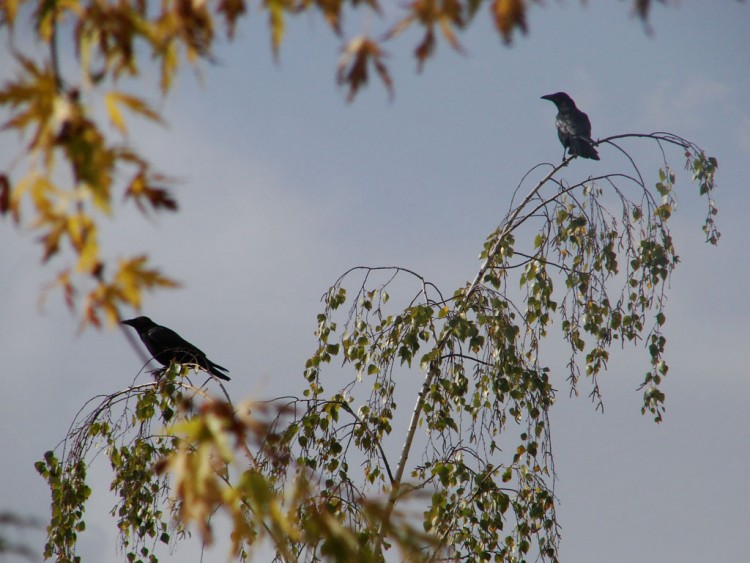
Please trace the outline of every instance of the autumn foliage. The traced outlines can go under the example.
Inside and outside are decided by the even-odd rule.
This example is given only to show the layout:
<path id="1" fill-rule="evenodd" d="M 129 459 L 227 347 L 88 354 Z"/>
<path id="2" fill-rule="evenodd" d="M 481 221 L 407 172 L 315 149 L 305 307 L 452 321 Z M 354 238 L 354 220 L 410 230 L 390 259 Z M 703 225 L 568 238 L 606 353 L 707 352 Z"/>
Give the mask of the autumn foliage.
<path id="1" fill-rule="evenodd" d="M 586 178 L 573 177 L 565 162 L 540 164 L 524 175 L 508 211 L 481 246 L 481 264 L 462 286 L 444 291 L 408 268 L 355 267 L 332 283 L 313 326 L 317 341 L 301 372 L 302 395 L 235 404 L 226 392 L 220 399 L 193 382 L 187 367 L 174 365 L 115 393 L 95 397 L 80 410 L 59 448 L 46 452 L 35 468 L 49 485 L 53 506 L 44 556 L 77 562 L 77 536 L 85 530 L 85 507 L 91 493 L 86 472 L 100 451 L 109 462 L 117 503 L 112 511 L 128 561 L 156 561 L 159 544 L 172 544 L 193 526 L 208 545 L 214 538 L 213 515 L 221 510 L 231 523 L 231 557 L 245 560 L 267 539 L 279 560 L 381 561 L 394 552 L 403 560 L 558 560 L 560 533 L 556 515 L 555 474 L 549 415 L 557 394 L 541 351 L 554 326 L 570 358 L 562 370 L 570 394 L 585 386 L 596 407 L 602 406 L 598 378 L 606 369 L 612 346 L 644 349 L 648 367 L 640 380 L 641 410 L 660 422 L 664 413 L 666 290 L 678 260 L 668 223 L 675 208 L 678 177 L 670 160 L 677 154 L 708 207 L 703 227 L 708 243 L 718 243 L 713 194 L 717 161 L 693 142 L 669 133 L 616 135 L 596 142 L 624 154 L 625 167 Z M 140 77 L 144 63 L 158 68 L 160 95 L 168 95 L 182 66 L 211 60 L 217 36 L 231 38 L 252 5 L 267 15 L 271 52 L 278 57 L 288 19 L 305 12 L 318 13 L 342 43 L 335 77 L 351 101 L 374 75 L 393 94 L 386 47 L 397 36 L 414 37 L 413 57 L 419 69 L 434 55 L 441 41 L 461 52 L 460 35 L 480 13 L 487 13 L 505 44 L 530 29 L 531 0 L 412 0 L 380 34 L 343 35 L 346 10 L 382 11 L 378 0 L 264 0 L 258 7 L 242 0 L 6 0 L 0 4 L 0 31 L 9 34 L 15 75 L 0 86 L 3 134 L 15 134 L 22 142 L 0 171 L 0 215 L 38 234 L 42 262 L 71 259 L 52 282 L 86 326 L 117 322 L 123 307 L 139 308 L 145 291 L 178 285 L 140 253 L 107 261 L 99 240 L 100 222 L 131 204 L 143 215 L 179 210 L 166 173 L 159 171 L 129 142 L 130 120 L 135 117 L 160 125 L 163 117 L 145 98 L 124 89 Z M 648 143 L 663 160 L 654 183 L 630 154 L 627 143 Z M 17 48 L 18 30 L 27 17 L 45 53 L 37 60 Z M 417 370 L 422 384 L 415 398 L 397 393 L 400 371 Z M 63 76 L 60 62 L 62 45 L 72 45 L 80 74 Z M 413 405 L 408 425 L 397 429 L 396 413 L 402 400 Z M 406 438 L 396 456 L 382 445 L 393 435 Z M 348 383 L 331 391 L 333 369 L 345 370 Z M 633 9 L 645 19 L 651 2 L 635 0 Z M 101 102 L 103 117 L 94 116 L 94 101 Z"/>
<path id="2" fill-rule="evenodd" d="M 560 163 L 539 165 L 547 170 L 541 179 L 521 181 L 519 197 L 482 245 L 478 270 L 462 285 L 446 292 L 414 271 L 397 267 L 356 267 L 344 273 L 328 288 L 315 323 L 316 344 L 303 369 L 302 394 L 234 404 L 222 386 L 223 398 L 194 383 L 187 366 L 171 366 L 120 391 L 95 397 L 78 413 L 61 447 L 47 453 L 35 466 L 50 488 L 53 503 L 45 555 L 60 560 L 77 560 L 77 537 L 85 529 L 84 510 L 90 495 L 86 472 L 101 450 L 109 460 L 118 501 L 112 510 L 128 560 L 156 562 L 160 544 L 172 544 L 193 528 L 208 546 L 217 537 L 212 517 L 221 511 L 230 521 L 231 558 L 250 559 L 267 543 L 279 561 L 382 561 L 396 553 L 400 560 L 433 561 L 448 559 L 557 562 L 561 535 L 556 513 L 555 468 L 549 417 L 561 388 L 574 395 L 584 388 L 597 408 L 603 408 L 599 379 L 606 371 L 612 347 L 632 348 L 646 357 L 647 368 L 639 383 L 642 413 L 662 421 L 665 401 L 662 385 L 670 370 L 666 360 L 666 292 L 678 261 L 670 229 L 679 178 L 666 155 L 684 157 L 689 179 L 708 203 L 703 229 L 709 244 L 719 241 L 713 197 L 717 161 L 694 144 L 670 133 L 617 135 L 599 141 L 626 153 L 626 144 L 647 143 L 665 158 L 655 183 L 647 183 L 634 158 L 625 159 L 625 168 L 577 180 L 567 167 L 573 156 Z M 562 363 L 543 359 L 544 346 L 556 337 L 569 353 Z M 419 393 L 405 394 L 402 387 L 416 376 L 422 381 Z M 404 402 L 413 404 L 408 424 L 395 415 Z"/>
<path id="3" fill-rule="evenodd" d="M 139 308 L 143 291 L 178 285 L 142 256 L 121 259 L 115 264 L 104 262 L 98 238 L 98 225 L 102 218 L 114 214 L 121 194 L 143 213 L 177 210 L 177 202 L 169 190 L 169 180 L 128 142 L 128 119 L 131 114 L 159 124 L 162 116 L 142 97 L 122 90 L 118 85 L 122 77 L 138 78 L 142 71 L 144 47 L 159 72 L 161 94 L 168 95 L 183 62 L 194 64 L 210 59 L 218 33 L 230 39 L 251 6 L 244 0 L 166 0 L 160 3 L 143 0 L 55 0 L 51 1 L 9 0 L 0 3 L 0 31 L 6 31 L 13 45 L 18 27 L 31 18 L 35 37 L 48 49 L 39 62 L 14 49 L 15 77 L 0 86 L 0 105 L 10 116 L 1 124 L 5 132 L 16 132 L 24 143 L 8 168 L 0 170 L 0 213 L 38 232 L 44 263 L 62 252 L 73 252 L 75 264 L 62 269 L 53 284 L 63 290 L 68 305 L 82 304 L 82 323 L 100 326 L 103 318 L 115 323 L 123 306 Z M 435 52 L 440 38 L 457 51 L 463 51 L 458 37 L 485 5 L 503 41 L 509 44 L 515 31 L 527 32 L 531 0 L 412 0 L 393 21 L 386 21 L 381 35 L 357 34 L 344 40 L 343 20 L 346 10 L 360 9 L 381 15 L 379 0 L 265 0 L 259 8 L 267 14 L 272 52 L 278 57 L 288 18 L 304 12 L 319 13 L 335 35 L 343 38 L 336 76 L 351 101 L 374 73 L 392 95 L 394 86 L 388 68 L 385 44 L 408 31 L 418 38 L 413 54 L 420 69 Z M 81 73 L 75 78 L 61 74 L 59 46 L 72 42 Z M 109 123 L 99 123 L 90 113 L 92 98 L 101 98 Z M 645 19 L 650 2 L 636 1 L 634 8 Z"/>

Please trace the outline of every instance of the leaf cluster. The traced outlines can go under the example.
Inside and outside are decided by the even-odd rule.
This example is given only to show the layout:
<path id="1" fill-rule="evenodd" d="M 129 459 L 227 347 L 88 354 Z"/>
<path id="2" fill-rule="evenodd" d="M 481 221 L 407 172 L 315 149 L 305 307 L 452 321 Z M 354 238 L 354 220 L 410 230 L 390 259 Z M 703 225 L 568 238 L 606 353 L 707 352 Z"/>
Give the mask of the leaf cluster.
<path id="1" fill-rule="evenodd" d="M 571 393 L 578 393 L 579 378 L 584 372 L 597 408 L 604 408 L 597 379 L 606 369 L 613 343 L 645 344 L 651 367 L 642 380 L 643 410 L 662 420 L 665 396 L 660 387 L 666 372 L 664 327 L 667 284 L 678 259 L 667 224 L 674 208 L 675 175 L 666 160 L 656 183 L 650 189 L 632 158 L 632 169 L 572 183 L 557 178 L 568 162 L 553 167 L 513 208 L 487 240 L 482 253 L 484 262 L 475 279 L 448 298 L 420 275 L 403 268 L 356 268 L 340 278 L 324 297 L 325 312 L 318 316 L 318 349 L 307 363 L 308 392 L 318 400 L 324 396 L 323 367 L 337 357 L 353 368 L 357 378 L 331 399 L 336 406 L 353 403 L 360 385 L 369 390 L 354 423 L 331 418 L 309 424 L 315 434 L 305 434 L 303 458 L 313 460 L 340 452 L 350 461 L 349 444 L 353 444 L 363 458 L 364 476 L 390 493 L 387 510 L 407 501 L 412 491 L 432 491 L 424 513 L 423 527 L 438 543 L 426 549 L 426 561 L 445 556 L 520 561 L 533 552 L 543 559 L 556 560 L 560 531 L 555 517 L 554 472 L 548 414 L 557 397 L 552 376 L 562 370 L 542 361 L 540 342 L 550 338 L 553 327 L 571 349 L 567 379 Z M 398 463 L 390 462 L 379 445 L 389 437 L 395 420 L 398 374 L 416 364 L 425 375 Z M 620 136 L 616 139 L 648 137 L 664 151 L 671 146 L 685 150 L 691 170 L 716 163 L 693 144 L 669 134 Z M 390 296 L 405 276 L 417 286 L 404 308 L 388 311 Z M 405 476 L 417 426 L 427 435 L 421 446 L 421 462 L 411 466 L 409 480 Z M 349 474 L 331 472 L 324 484 L 334 484 L 337 491 L 357 488 L 345 483 Z M 376 541 L 376 552 L 388 546 L 383 526 Z M 517 250 L 518 235 L 534 245 Z M 711 177 L 701 196 L 714 189 Z M 352 299 L 346 286 L 355 286 Z M 614 138 L 602 141 L 617 146 Z"/>
<path id="2" fill-rule="evenodd" d="M 0 174 L 0 214 L 9 215 L 17 225 L 23 224 L 40 233 L 39 240 L 43 248 L 43 263 L 66 250 L 75 258 L 74 265 L 63 268 L 54 284 L 63 291 L 67 304 L 73 309 L 77 300 L 80 285 L 76 279 L 88 280 L 89 286 L 83 298 L 83 321 L 98 326 L 103 314 L 111 324 L 118 319 L 121 305 L 139 308 L 143 291 L 159 287 L 176 287 L 176 283 L 148 264 L 145 255 L 119 259 L 112 272 L 106 266 L 99 243 L 100 217 L 112 216 L 116 178 L 126 175 L 123 184 L 125 197 L 133 199 L 141 210 L 176 209 L 176 202 L 160 184 L 165 180 L 163 176 L 152 171 L 150 163 L 128 146 L 109 142 L 100 126 L 88 115 L 77 88 L 61 89 L 59 78 L 51 65 L 41 66 L 17 53 L 20 71 L 16 79 L 8 82 L 0 90 L 0 106 L 7 106 L 13 113 L 2 127 L 31 137 L 20 156 L 28 165 L 28 171 L 14 182 L 10 174 Z M 107 94 L 107 108 L 114 124 L 124 132 L 125 127 L 120 108 L 125 107 L 152 120 L 158 120 L 158 114 L 139 99 L 114 90 Z"/>
<path id="3" fill-rule="evenodd" d="M 212 516 L 220 510 L 231 520 L 232 555 L 245 560 L 262 540 L 270 540 L 280 561 L 380 561 L 393 549 L 405 560 L 557 561 L 561 535 L 556 513 L 555 470 L 549 414 L 564 383 L 573 395 L 585 384 L 596 407 L 604 409 L 598 379 L 606 371 L 613 345 L 644 348 L 650 365 L 642 381 L 642 410 L 661 422 L 664 412 L 666 289 L 678 259 L 668 224 L 676 205 L 677 175 L 665 157 L 669 149 L 681 149 L 702 197 L 713 192 L 716 161 L 690 142 L 673 135 L 657 133 L 647 135 L 622 135 L 600 141 L 623 151 L 630 168 L 570 183 L 562 174 L 572 157 L 547 171 L 510 210 L 484 242 L 481 265 L 474 278 L 448 295 L 414 271 L 398 267 L 357 267 L 343 274 L 324 296 L 316 327 L 317 347 L 305 364 L 303 396 L 240 404 L 211 398 L 179 377 L 187 374 L 172 366 L 161 379 L 105 397 L 71 427 L 61 457 L 50 451 L 36 466 L 51 488 L 53 504 L 46 555 L 74 561 L 77 536 L 85 528 L 84 507 L 90 494 L 85 473 L 99 443 L 115 472 L 111 487 L 120 497 L 113 511 L 130 560 L 156 561 L 155 545 L 169 542 L 194 525 L 205 543 L 213 541 Z M 650 186 L 622 143 L 644 141 L 656 144 L 665 161 Z M 397 413 L 414 372 L 421 372 L 422 381 L 405 431 Z M 565 366 L 545 356 L 543 344 L 558 336 L 571 352 Z M 705 226 L 709 242 L 716 243 L 715 204 L 710 200 Z M 155 421 L 165 428 L 159 434 L 150 430 Z M 402 446 L 394 458 L 394 439 Z"/>
<path id="4" fill-rule="evenodd" d="M 202 392 L 180 377 L 187 374 L 173 366 L 154 381 L 131 386 L 121 391 L 91 399 L 79 412 L 68 431 L 65 440 L 53 451 L 46 452 L 43 459 L 35 464 L 36 471 L 47 481 L 52 497 L 51 508 L 52 514 L 44 553 L 46 558 L 68 561 L 80 561 L 75 549 L 78 535 L 85 530 L 85 505 L 92 492 L 87 484 L 88 467 L 102 453 L 109 462 L 113 475 L 110 488 L 119 499 L 110 512 L 116 521 L 122 547 L 129 561 L 158 561 L 155 551 L 157 543 L 168 544 L 172 539 L 170 532 L 173 509 L 167 507 L 170 491 L 166 479 L 154 471 L 155 464 L 177 448 L 177 440 L 173 434 L 153 431 L 154 422 L 160 425 L 172 424 L 184 408 L 183 403 L 193 396 L 200 396 Z M 180 526 L 175 531 L 180 538 L 184 535 Z"/>
<path id="5" fill-rule="evenodd" d="M 103 318 L 114 325 L 122 307 L 140 308 L 143 291 L 177 286 L 176 282 L 149 264 L 144 254 L 120 259 L 114 263 L 104 259 L 99 240 L 100 222 L 114 213 L 119 193 L 145 215 L 153 211 L 176 211 L 177 203 L 169 188 L 169 177 L 155 170 L 149 160 L 128 144 L 128 113 L 161 125 L 162 115 L 142 96 L 124 91 L 122 83 L 140 78 L 147 56 L 159 72 L 159 90 L 165 96 L 175 83 L 183 61 L 193 64 L 214 60 L 213 52 L 220 37 L 231 40 L 251 5 L 245 0 L 216 0 L 211 2 L 126 0 L 111 3 L 97 0 L 10 0 L 0 4 L 0 33 L 7 31 L 17 75 L 0 87 L 0 107 L 10 115 L 2 124 L 3 131 L 13 131 L 26 141 L 8 169 L 0 169 L 0 213 L 39 233 L 43 263 L 57 255 L 71 253 L 74 264 L 65 266 L 51 286 L 62 291 L 69 308 L 82 302 L 82 325 L 101 326 Z M 440 37 L 458 52 L 464 51 L 458 38 L 485 6 L 504 43 L 510 43 L 516 31 L 527 32 L 531 0 L 414 0 L 399 8 L 395 22 L 385 20 L 384 31 L 377 36 L 365 31 L 344 40 L 343 22 L 347 13 L 359 9 L 381 17 L 381 4 L 376 0 L 264 0 L 258 8 L 267 15 L 272 52 L 278 56 L 289 18 L 307 12 L 320 14 L 333 33 L 343 39 L 336 77 L 351 101 L 374 73 L 392 95 L 394 85 L 388 68 L 386 44 L 411 31 L 418 36 L 414 56 L 420 70 L 435 53 Z M 40 62 L 15 50 L 15 29 L 30 15 L 33 36 L 48 50 Z M 61 60 L 76 59 L 81 78 L 63 76 Z M 644 22 L 649 14 L 650 0 L 636 0 L 633 7 Z M 101 123 L 90 111 L 101 100 L 109 123 Z M 69 57 L 59 51 L 70 44 L 74 48 Z M 712 174 L 708 168 L 699 173 Z"/>

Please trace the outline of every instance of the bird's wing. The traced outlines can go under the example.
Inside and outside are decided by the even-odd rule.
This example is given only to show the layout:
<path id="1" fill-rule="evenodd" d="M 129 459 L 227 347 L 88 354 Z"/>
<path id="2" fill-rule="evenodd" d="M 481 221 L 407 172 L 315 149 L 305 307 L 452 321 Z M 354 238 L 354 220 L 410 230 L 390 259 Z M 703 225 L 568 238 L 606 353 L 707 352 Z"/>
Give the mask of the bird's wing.
<path id="1" fill-rule="evenodd" d="M 576 135 L 580 137 L 591 138 L 591 124 L 589 118 L 587 114 L 581 111 L 576 109 L 573 115 L 574 120 L 576 124 L 577 131 Z"/>
<path id="2" fill-rule="evenodd" d="M 561 113 L 559 113 L 556 119 L 556 124 L 558 137 L 562 145 L 566 148 L 570 147 L 572 142 L 576 137 L 576 133 L 569 115 Z"/>
<path id="3" fill-rule="evenodd" d="M 556 125 L 560 134 L 571 138 L 575 137 L 589 139 L 591 135 L 591 125 L 588 116 L 579 110 L 575 110 L 571 112 L 559 113 L 556 120 Z"/>
<path id="4" fill-rule="evenodd" d="M 159 352 L 166 353 L 182 352 L 188 356 L 194 358 L 194 361 L 201 357 L 205 357 L 205 353 L 192 344 L 183 339 L 181 336 L 169 328 L 161 326 L 157 326 L 152 328 L 148 331 L 147 336 L 153 347 Z"/>

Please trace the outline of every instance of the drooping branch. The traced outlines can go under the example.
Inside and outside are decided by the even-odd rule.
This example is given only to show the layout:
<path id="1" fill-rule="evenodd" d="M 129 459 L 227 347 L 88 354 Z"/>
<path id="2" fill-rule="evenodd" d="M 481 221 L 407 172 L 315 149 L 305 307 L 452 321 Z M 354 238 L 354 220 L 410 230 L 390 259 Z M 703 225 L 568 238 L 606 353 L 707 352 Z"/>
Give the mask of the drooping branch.
<path id="1" fill-rule="evenodd" d="M 470 299 L 479 286 L 488 270 L 494 262 L 498 253 L 502 250 L 506 237 L 515 227 L 515 222 L 528 203 L 532 201 L 541 188 L 549 182 L 557 172 L 566 166 L 574 157 L 568 157 L 561 163 L 549 171 L 525 197 L 517 207 L 510 212 L 501 225 L 495 239 L 476 275 L 460 298 L 456 306 L 459 315 L 465 313 Z M 417 398 L 410 420 L 395 475 L 395 485 L 390 492 L 387 503 L 384 521 L 388 520 L 399 496 L 399 490 L 411 450 L 414 438 L 424 406 L 425 398 L 433 382 L 440 374 L 439 361 L 434 360 L 430 364 Z M 449 334 L 445 333 L 436 343 L 435 348 L 441 355 Z M 381 529 L 375 548 L 376 553 L 382 553 L 383 534 Z"/>
<path id="2" fill-rule="evenodd" d="M 657 208 L 657 213 L 663 213 L 653 199 L 634 160 L 624 151 L 635 172 L 635 176 L 621 173 L 607 174 L 568 186 L 563 187 L 554 177 L 569 164 L 573 157 L 569 157 L 549 171 L 506 216 L 493 234 L 483 262 L 475 276 L 466 288 L 457 292 L 454 313 L 458 318 L 468 312 L 474 294 L 481 285 L 490 270 L 498 267 L 498 257 L 507 251 L 513 252 L 507 237 L 526 221 L 565 195 L 585 185 L 592 185 L 598 181 L 605 180 L 611 184 L 619 177 L 637 184 L 646 198 L 651 198 L 649 208 Z M 441 375 L 441 360 L 446 354 L 444 349 L 451 337 L 450 331 L 444 331 L 434 344 L 434 359 L 430 362 L 412 412 L 395 475 L 395 485 L 389 494 L 384 517 L 386 523 L 400 495 L 400 488 L 415 436 L 428 394 L 436 381 Z M 596 144 L 607 143 L 614 144 L 614 140 L 630 138 L 645 138 L 655 140 L 664 153 L 661 143 L 676 145 L 686 150 L 689 168 L 701 170 L 702 165 L 709 169 L 708 173 L 697 179 L 701 182 L 701 195 L 713 189 L 713 168 L 716 160 L 709 159 L 696 145 L 670 133 L 654 133 L 650 134 L 629 134 L 613 136 L 602 140 Z M 596 372 L 606 365 L 607 354 L 599 350 L 600 359 L 593 358 L 594 397 L 599 397 L 596 381 Z M 561 186 L 555 194 L 546 198 L 539 198 L 539 191 L 551 181 Z M 382 523 L 375 547 L 376 553 L 382 553 L 385 523 Z M 658 403 L 651 403 L 650 410 L 657 413 L 657 421 L 660 417 Z M 663 348 L 661 343 L 652 356 L 657 362 Z M 577 270 L 563 266 L 560 268 L 575 274 Z M 528 262 L 548 263 L 543 259 L 535 260 L 531 258 Z M 643 385 L 653 380 L 658 384 L 658 376 L 654 376 Z M 659 402 L 661 396 L 655 392 L 654 399 Z M 539 203 L 533 206 L 529 205 L 538 198 Z M 660 221 L 668 216 L 656 218 Z M 710 212 L 714 209 L 711 203 Z"/>
<path id="3" fill-rule="evenodd" d="M 244 403 L 235 410 L 228 401 L 201 401 L 170 434 L 156 435 L 150 429 L 151 421 L 170 415 L 174 402 L 157 396 L 161 382 L 132 387 L 145 399 L 129 406 L 127 392 L 86 405 L 69 431 L 84 441 L 65 445 L 65 461 L 82 456 L 93 440 L 102 440 L 113 452 L 118 474 L 116 485 L 146 508 L 148 521 L 157 528 L 163 520 L 152 490 L 128 489 L 127 470 L 140 470 L 162 453 L 158 476 L 170 472 L 183 526 L 196 522 L 203 537 L 211 538 L 211 515 L 223 507 L 233 523 L 233 548 L 242 556 L 261 536 L 275 543 L 280 560 L 317 559 L 337 550 L 363 562 L 381 560 L 387 542 L 420 559 L 438 559 L 448 549 L 459 558 L 481 553 L 505 560 L 538 549 L 539 559 L 555 561 L 559 539 L 549 411 L 557 392 L 541 348 L 553 318 L 562 320 L 560 334 L 571 346 L 570 374 L 585 372 L 593 383 L 592 398 L 600 396 L 596 375 L 607 367 L 609 346 L 616 340 L 647 344 L 653 365 L 644 383 L 644 408 L 658 411 L 663 401 L 658 386 L 666 371 L 662 359 L 665 292 L 676 258 L 668 226 L 675 182 L 661 144 L 677 145 L 686 150 L 690 167 L 704 195 L 712 190 L 715 164 L 696 147 L 667 134 L 635 135 L 658 141 L 665 163 L 654 188 L 649 188 L 635 158 L 627 159 L 633 168 L 569 183 L 560 174 L 571 158 L 549 168 L 487 238 L 479 268 L 467 284 L 450 295 L 407 268 L 353 268 L 338 279 L 324 297 L 325 311 L 318 315 L 318 347 L 304 369 L 309 386 L 303 398 L 287 397 L 264 403 Z M 398 364 L 411 367 L 416 362 L 424 370 L 396 465 L 387 458 L 384 438 L 393 432 Z M 37 467 L 54 486 L 85 502 L 85 465 L 64 464 L 67 481 L 58 488 L 59 463 L 52 455 Z M 356 370 L 356 377 L 332 396 L 326 395 L 320 367 L 337 355 Z M 418 449 L 417 427 L 428 429 L 422 460 L 412 466 L 412 482 L 407 482 L 407 467 Z M 411 502 L 427 504 L 418 534 L 410 525 L 415 517 L 401 509 Z M 394 306 L 387 294 L 404 290 L 403 278 L 410 280 L 403 306 Z M 126 412 L 106 429 L 96 424 L 118 408 Z M 361 406 L 354 409 L 360 382 L 373 383 Z M 139 440 L 172 440 L 163 451 L 139 444 Z M 138 515 L 124 508 L 121 525 L 128 528 Z M 531 233 L 523 252 L 514 250 L 521 233 Z M 77 522 L 61 519 L 56 530 L 75 530 Z M 516 275 L 520 281 L 520 298 L 509 282 Z M 372 500 L 372 489 L 385 492 L 386 499 Z M 349 283 L 353 284 L 348 312 L 344 307 Z M 606 195 L 612 195 L 618 212 L 609 210 Z M 613 294 L 611 287 L 622 282 L 625 289 Z M 353 478 L 351 468 L 359 464 L 361 475 Z M 642 196 L 631 198 L 633 185 Z M 163 495 L 168 490 L 149 482 Z M 338 326 L 337 308 L 345 320 Z M 655 313 L 654 327 L 647 321 Z"/>

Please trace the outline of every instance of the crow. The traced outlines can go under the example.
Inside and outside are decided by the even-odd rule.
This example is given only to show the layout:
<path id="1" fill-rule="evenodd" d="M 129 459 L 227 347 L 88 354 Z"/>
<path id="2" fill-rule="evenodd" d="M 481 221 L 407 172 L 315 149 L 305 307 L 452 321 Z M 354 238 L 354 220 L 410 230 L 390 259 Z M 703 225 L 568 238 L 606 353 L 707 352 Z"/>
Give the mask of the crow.
<path id="1" fill-rule="evenodd" d="M 224 372 L 228 372 L 227 369 L 208 360 L 205 353 L 190 343 L 186 341 L 175 332 L 168 328 L 156 324 L 149 317 L 142 316 L 121 322 L 124 324 L 133 327 L 148 350 L 156 360 L 164 366 L 169 366 L 171 362 L 188 365 L 197 366 L 208 373 L 222 380 L 229 381 L 230 379 Z"/>
<path id="2" fill-rule="evenodd" d="M 562 92 L 542 96 L 541 98 L 551 101 L 557 106 L 558 112 L 556 119 L 556 124 L 559 140 L 571 156 L 578 156 L 595 160 L 599 160 L 599 156 L 593 145 L 593 141 L 591 137 L 591 124 L 587 114 L 579 110 L 569 95 Z"/>

